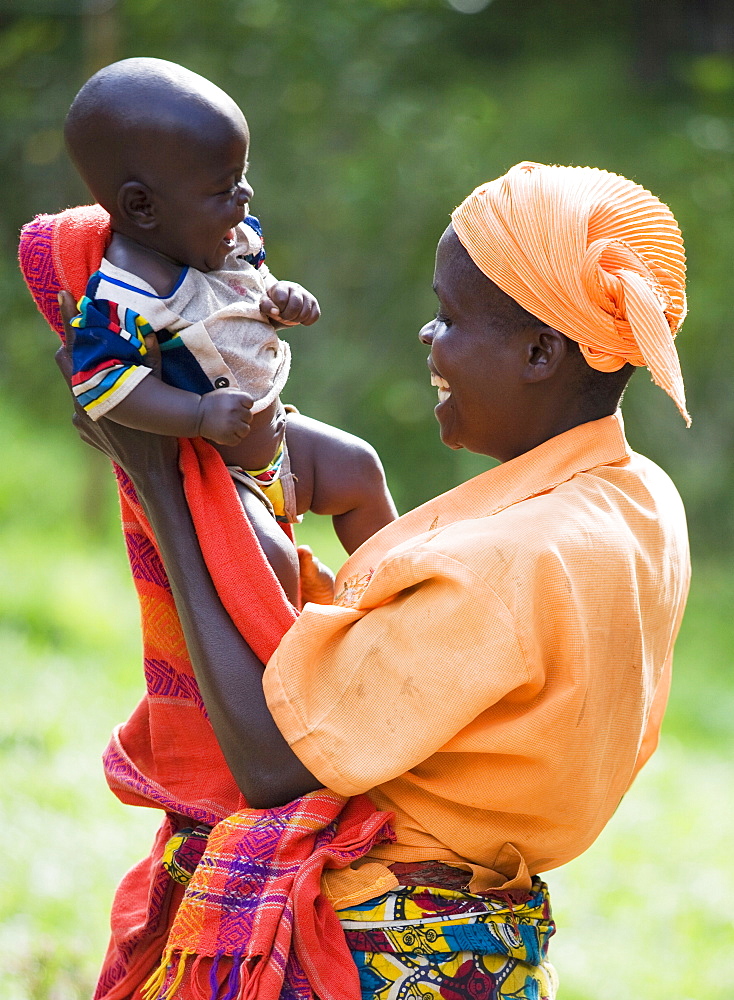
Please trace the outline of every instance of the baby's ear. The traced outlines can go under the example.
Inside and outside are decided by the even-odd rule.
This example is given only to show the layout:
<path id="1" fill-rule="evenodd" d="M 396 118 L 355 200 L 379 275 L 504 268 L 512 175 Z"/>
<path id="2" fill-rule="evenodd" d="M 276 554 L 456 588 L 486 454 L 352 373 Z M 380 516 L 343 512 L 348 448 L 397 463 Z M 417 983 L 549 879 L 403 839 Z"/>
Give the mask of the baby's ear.
<path id="1" fill-rule="evenodd" d="M 139 181 L 132 180 L 124 183 L 118 191 L 117 202 L 118 211 L 124 220 L 139 228 L 147 230 L 154 228 L 157 222 L 154 201 L 151 190 L 145 184 Z"/>

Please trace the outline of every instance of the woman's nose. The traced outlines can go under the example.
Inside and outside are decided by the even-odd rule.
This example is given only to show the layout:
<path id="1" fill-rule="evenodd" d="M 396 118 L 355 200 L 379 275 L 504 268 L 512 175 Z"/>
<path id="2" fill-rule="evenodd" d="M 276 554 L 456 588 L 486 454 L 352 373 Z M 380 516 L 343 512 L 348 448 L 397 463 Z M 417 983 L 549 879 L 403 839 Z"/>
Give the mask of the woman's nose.
<path id="1" fill-rule="evenodd" d="M 429 346 L 433 344 L 435 320 L 431 320 L 421 328 L 418 335 L 421 342 Z"/>

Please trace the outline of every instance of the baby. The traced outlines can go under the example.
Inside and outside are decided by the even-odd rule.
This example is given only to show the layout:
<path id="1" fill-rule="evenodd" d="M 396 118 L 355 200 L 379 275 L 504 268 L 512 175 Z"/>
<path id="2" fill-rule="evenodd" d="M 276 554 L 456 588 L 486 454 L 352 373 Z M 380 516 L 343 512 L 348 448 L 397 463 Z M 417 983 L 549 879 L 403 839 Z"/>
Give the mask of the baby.
<path id="1" fill-rule="evenodd" d="M 298 562 L 294 547 L 273 518 L 293 522 L 307 510 L 332 516 L 337 535 L 349 553 L 397 515 L 375 450 L 360 439 L 284 408 L 279 398 L 288 374 L 291 352 L 275 331 L 284 325 L 313 324 L 320 315 L 316 297 L 296 283 L 276 280 L 267 269 L 259 221 L 247 211 L 253 192 L 246 179 L 250 138 L 247 123 L 236 103 L 213 83 L 171 62 L 136 57 L 110 65 L 91 77 L 76 97 L 66 119 L 65 136 L 72 159 L 96 200 L 110 213 L 113 234 L 100 269 L 91 277 L 74 325 L 73 387 L 79 401 L 94 420 L 104 416 L 128 426 L 165 435 L 206 438 L 218 449 L 230 471 L 250 521 L 291 602 L 298 600 Z M 145 357 L 160 348 L 162 380 L 152 376 Z"/>

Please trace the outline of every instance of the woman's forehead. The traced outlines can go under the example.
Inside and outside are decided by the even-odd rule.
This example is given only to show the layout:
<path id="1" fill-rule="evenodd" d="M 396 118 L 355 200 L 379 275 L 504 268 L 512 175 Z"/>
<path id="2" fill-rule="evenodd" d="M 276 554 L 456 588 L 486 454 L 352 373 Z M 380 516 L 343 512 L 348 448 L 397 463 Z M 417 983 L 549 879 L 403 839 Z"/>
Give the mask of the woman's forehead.
<path id="1" fill-rule="evenodd" d="M 441 237 L 437 248 L 434 278 L 434 287 L 439 297 L 466 298 L 471 302 L 484 297 L 492 284 L 477 267 L 458 238 L 451 224 L 449 225 Z"/>
<path id="2" fill-rule="evenodd" d="M 456 287 L 457 282 L 460 278 L 461 253 L 466 253 L 454 231 L 453 226 L 449 225 L 442 235 L 437 246 L 434 276 L 434 287 L 439 295 L 448 292 Z"/>
<path id="3" fill-rule="evenodd" d="M 440 240 L 437 249 L 434 288 L 441 301 L 454 307 L 470 318 L 481 316 L 485 320 L 491 318 L 499 320 L 509 329 L 524 326 L 529 322 L 538 322 L 529 313 L 480 270 L 460 241 L 452 225 L 448 225 Z"/>

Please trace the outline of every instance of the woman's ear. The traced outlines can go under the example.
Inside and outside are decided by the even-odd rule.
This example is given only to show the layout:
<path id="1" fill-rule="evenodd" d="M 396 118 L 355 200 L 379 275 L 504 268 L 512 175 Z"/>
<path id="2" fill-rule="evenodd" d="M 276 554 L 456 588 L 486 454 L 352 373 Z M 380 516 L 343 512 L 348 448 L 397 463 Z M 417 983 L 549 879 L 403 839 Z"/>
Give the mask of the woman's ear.
<path id="1" fill-rule="evenodd" d="M 124 183 L 119 189 L 117 199 L 117 205 L 121 218 L 137 228 L 149 230 L 155 227 L 157 223 L 154 200 L 152 193 L 148 187 L 142 182 L 133 180 Z"/>
<path id="2" fill-rule="evenodd" d="M 551 327 L 541 324 L 530 328 L 530 335 L 526 343 L 526 362 L 524 374 L 524 381 L 530 383 L 543 381 L 553 376 L 567 355 L 567 340 L 565 336 Z"/>

